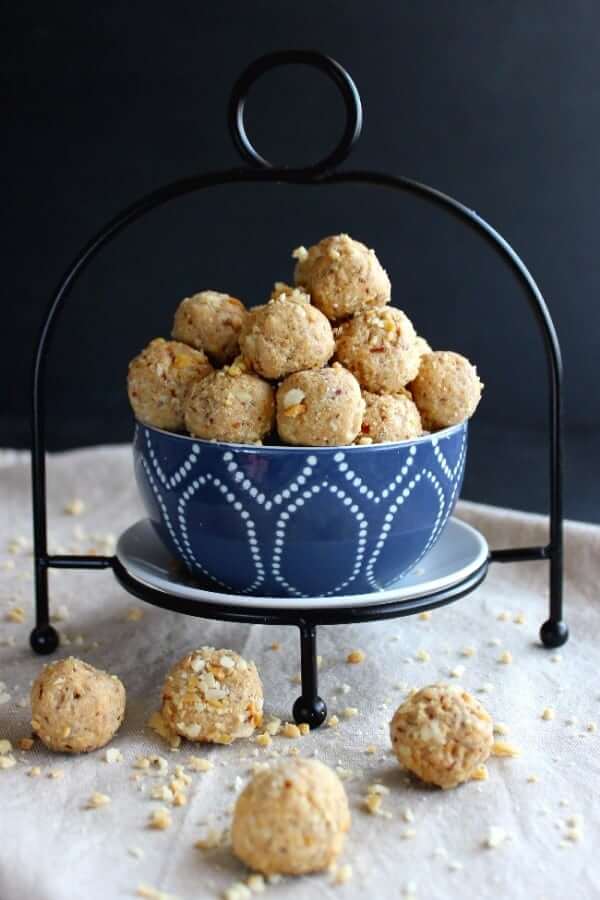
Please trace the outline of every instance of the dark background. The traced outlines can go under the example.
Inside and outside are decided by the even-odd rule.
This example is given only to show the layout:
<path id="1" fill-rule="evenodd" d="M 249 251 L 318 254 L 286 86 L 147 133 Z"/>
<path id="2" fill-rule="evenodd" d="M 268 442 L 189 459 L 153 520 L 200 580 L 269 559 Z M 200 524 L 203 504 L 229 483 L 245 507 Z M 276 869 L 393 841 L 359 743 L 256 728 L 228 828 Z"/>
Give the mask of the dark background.
<path id="1" fill-rule="evenodd" d="M 0 51 L 3 74 L 3 351 L 0 355 L 0 446 L 28 446 L 28 385 L 34 341 L 52 290 L 74 255 L 105 220 L 146 192 L 179 176 L 238 164 L 225 122 L 230 87 L 243 67 L 262 52 L 291 47 L 320 49 L 347 66 L 361 91 L 365 114 L 363 135 L 347 166 L 387 170 L 431 183 L 473 207 L 498 228 L 524 258 L 545 295 L 561 339 L 566 367 L 567 514 L 600 521 L 598 368 L 600 343 L 600 266 L 598 262 L 600 155 L 600 6 L 594 1 L 419 2 L 189 3 L 44 3 L 26 0 L 5 9 Z M 474 424 L 464 497 L 544 512 L 547 501 L 546 419 L 547 391 L 541 340 L 520 287 L 484 243 L 453 220 L 407 196 L 357 187 L 245 187 L 219 188 L 172 203 L 124 233 L 84 274 L 65 308 L 49 360 L 48 396 L 50 448 L 129 440 L 132 425 L 124 385 L 127 362 L 152 337 L 169 332 L 174 309 L 182 296 L 206 288 L 228 291 L 252 303 L 264 301 L 274 280 L 291 278 L 291 248 L 343 230 L 375 247 L 393 282 L 393 302 L 405 310 L 434 347 L 457 349 L 476 362 L 487 388 Z M 324 77 L 302 66 L 272 72 L 251 91 L 248 128 L 260 151 L 280 163 L 307 163 L 326 153 L 340 135 L 344 119 L 336 90 Z"/>

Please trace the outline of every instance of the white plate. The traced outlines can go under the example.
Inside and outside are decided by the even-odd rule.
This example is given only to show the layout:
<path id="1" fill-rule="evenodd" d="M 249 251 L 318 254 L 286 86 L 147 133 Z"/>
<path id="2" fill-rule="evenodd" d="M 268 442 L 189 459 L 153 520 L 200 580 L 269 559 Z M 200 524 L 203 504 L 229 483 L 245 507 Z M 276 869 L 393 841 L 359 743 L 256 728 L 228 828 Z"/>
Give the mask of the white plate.
<path id="1" fill-rule="evenodd" d="M 439 540 L 413 571 L 393 585 L 379 592 L 334 596 L 323 598 L 276 598 L 217 592 L 196 582 L 192 584 L 179 578 L 173 560 L 157 536 L 149 520 L 143 519 L 127 529 L 119 539 L 116 550 L 117 557 L 130 576 L 150 587 L 174 596 L 223 605 L 244 606 L 250 609 L 276 608 L 301 609 L 332 609 L 351 606 L 356 607 L 412 599 L 454 586 L 479 569 L 488 557 L 489 549 L 485 538 L 472 527 L 456 519 L 450 519 Z"/>

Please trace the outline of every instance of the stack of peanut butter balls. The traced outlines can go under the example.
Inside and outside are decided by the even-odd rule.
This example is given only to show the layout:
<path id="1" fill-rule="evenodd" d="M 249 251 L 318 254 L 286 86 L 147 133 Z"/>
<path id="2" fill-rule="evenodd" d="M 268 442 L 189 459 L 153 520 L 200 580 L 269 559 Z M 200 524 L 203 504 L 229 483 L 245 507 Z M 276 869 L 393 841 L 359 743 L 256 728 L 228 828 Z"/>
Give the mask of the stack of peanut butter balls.
<path id="1" fill-rule="evenodd" d="M 391 306 L 391 282 L 374 251 L 346 234 L 327 237 L 309 248 L 299 247 L 292 254 L 295 259 L 294 286 L 277 282 L 266 304 L 247 309 L 239 299 L 209 289 L 182 300 L 175 313 L 171 340 L 156 338 L 129 364 L 128 394 L 136 419 L 145 424 L 207 440 L 255 444 L 272 440 L 299 446 L 338 446 L 404 441 L 460 423 L 474 414 L 483 390 L 476 369 L 463 355 L 447 350 L 432 350 L 403 311 Z"/>

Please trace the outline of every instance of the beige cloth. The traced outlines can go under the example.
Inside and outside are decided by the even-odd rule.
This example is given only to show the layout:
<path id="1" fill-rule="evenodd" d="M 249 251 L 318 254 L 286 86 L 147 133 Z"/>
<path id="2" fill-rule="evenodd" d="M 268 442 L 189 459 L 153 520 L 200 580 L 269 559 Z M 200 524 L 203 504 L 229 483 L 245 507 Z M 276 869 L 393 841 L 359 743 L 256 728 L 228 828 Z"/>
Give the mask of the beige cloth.
<path id="1" fill-rule="evenodd" d="M 293 747 L 355 773 L 346 783 L 354 822 L 342 861 L 351 863 L 354 877 L 345 886 L 332 886 L 327 875 L 269 885 L 266 896 L 278 898 L 414 896 L 426 900 L 593 898 L 600 896 L 600 807 L 598 803 L 600 764 L 600 684 L 598 679 L 600 528 L 570 522 L 566 527 L 567 559 L 565 594 L 572 641 L 558 653 L 541 649 L 536 634 L 546 615 L 547 564 L 496 565 L 478 591 L 424 621 L 417 618 L 319 629 L 320 691 L 341 723 L 295 741 L 276 737 L 273 747 L 283 754 Z M 108 765 L 101 751 L 84 757 L 55 756 L 38 745 L 30 752 L 15 751 L 16 767 L 0 770 L 0 897 L 4 900 L 91 900 L 132 896 L 142 882 L 186 900 L 216 896 L 246 873 L 225 848 L 204 853 L 193 846 L 212 819 L 218 828 L 227 824 L 234 798 L 252 763 L 270 753 L 248 742 L 206 750 L 189 745 L 172 754 L 144 724 L 156 706 L 168 666 L 190 649 L 205 643 L 231 648 L 256 661 L 264 681 L 267 711 L 287 719 L 300 688 L 292 681 L 299 668 L 298 636 L 293 628 L 212 623 L 145 606 L 122 591 L 110 572 L 74 571 L 52 575 L 51 608 L 70 617 L 57 625 L 72 641 L 58 652 L 75 655 L 121 676 L 129 692 L 125 723 L 112 745 L 123 752 L 123 762 Z M 508 725 L 508 740 L 522 750 L 519 759 L 490 759 L 489 778 L 446 793 L 407 782 L 389 752 L 388 721 L 407 688 L 443 679 L 458 665 L 465 667 L 460 681 L 474 692 L 489 683 L 493 690 L 477 694 L 496 719 Z M 30 540 L 29 460 L 22 454 L 4 453 L 0 465 L 0 585 L 0 737 L 14 741 L 29 734 L 28 687 L 42 663 L 27 647 L 33 612 L 31 557 L 26 549 L 10 554 L 7 543 L 21 534 Z M 109 532 L 115 535 L 141 515 L 128 447 L 75 451 L 49 459 L 48 489 L 52 544 L 79 551 L 110 545 Z M 165 778 L 143 778 L 144 790 L 131 779 L 135 757 L 159 751 L 172 768 L 194 752 L 215 761 L 214 770 L 194 775 L 186 806 L 172 809 L 173 825 L 166 831 L 149 831 L 150 785 L 165 783 Z M 544 542 L 547 530 L 543 518 L 463 503 L 459 514 L 482 530 L 493 547 Z M 367 815 L 359 806 L 368 786 L 378 780 L 391 790 L 382 803 L 390 818 Z M 93 791 L 109 794 L 112 803 L 98 810 L 83 809 Z M 482 846 L 492 827 L 505 830 L 507 839 L 493 850 Z M 86 510 L 77 518 L 63 514 L 63 506 L 75 498 L 84 499 Z M 346 653 L 362 647 L 367 658 L 360 666 L 345 663 Z M 5 614 L 17 605 L 25 609 L 26 623 L 7 622 Z M 497 662 L 504 649 L 513 653 L 512 665 Z M 340 715 L 347 705 L 360 710 L 356 719 Z M 132 607 L 144 613 L 139 621 L 125 620 Z M 415 661 L 418 649 L 428 650 L 430 662 Z M 541 719 L 545 706 L 557 711 L 554 720 Z M 40 766 L 41 777 L 27 777 L 30 766 Z M 476 649 L 473 656 L 460 655 L 467 645 Z M 47 778 L 52 769 L 62 771 L 63 778 Z M 141 848 L 143 859 L 130 855 L 130 848 Z M 379 748 L 373 756 L 365 751 L 370 743 Z M 513 622 L 522 611 L 524 624 Z"/>

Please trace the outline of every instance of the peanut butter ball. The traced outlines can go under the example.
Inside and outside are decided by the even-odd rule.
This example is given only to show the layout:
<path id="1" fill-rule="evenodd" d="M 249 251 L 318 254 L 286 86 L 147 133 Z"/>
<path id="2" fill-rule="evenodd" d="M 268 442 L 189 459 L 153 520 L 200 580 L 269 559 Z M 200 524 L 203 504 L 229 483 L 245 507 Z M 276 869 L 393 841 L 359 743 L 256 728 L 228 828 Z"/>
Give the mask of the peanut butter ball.
<path id="1" fill-rule="evenodd" d="M 238 358 L 231 366 L 215 372 L 193 386 L 186 399 L 185 411 L 185 422 L 190 434 L 203 439 L 241 443 L 258 443 L 273 429 L 275 413 L 274 394 L 272 387 L 256 375 L 249 373 L 242 359 Z"/>
<path id="2" fill-rule="evenodd" d="M 483 387 L 475 367 L 462 355 L 449 351 L 437 351 L 426 354 L 421 358 L 418 374 L 409 387 L 420 412 L 424 427 L 429 430 L 435 430 L 457 424 L 471 417 L 479 404 Z"/>
<path id="3" fill-rule="evenodd" d="M 136 417 L 140 422 L 170 431 L 181 431 L 184 427 L 184 400 L 192 384 L 201 380 L 214 370 L 203 352 L 176 341 L 167 341 L 161 338 L 156 338 L 129 364 L 127 384 L 130 403 Z"/>
<path id="4" fill-rule="evenodd" d="M 172 333 L 173 338 L 204 352 L 219 366 L 232 361 L 239 353 L 238 343 L 239 333 L 246 315 L 246 309 L 241 301 L 227 294 L 210 290 L 206 290 L 183 299 L 176 310 Z"/>
<path id="5" fill-rule="evenodd" d="M 266 875 L 278 874 L 301 875 L 326 869 L 333 864 L 341 852 L 351 821 L 348 803 L 344 788 L 339 778 L 329 767 L 314 759 L 295 758 L 285 761 L 255 775 L 240 795 L 235 806 L 232 828 L 232 845 L 234 854 L 250 868 Z"/>
<path id="6" fill-rule="evenodd" d="M 381 395 L 363 392 L 363 396 L 366 405 L 361 428 L 361 435 L 358 440 L 365 437 L 370 438 L 373 443 L 393 442 L 413 439 L 419 437 L 422 433 L 422 426 L 419 412 L 408 391 L 404 390 L 397 394 Z"/>
<path id="7" fill-rule="evenodd" d="M 391 286 L 387 274 L 379 262 L 374 251 L 345 234 L 325 238 L 310 248 L 299 247 L 292 254 L 297 261 L 294 276 L 296 284 L 307 289 L 315 305 L 331 320 L 340 320 L 371 307 L 377 307 L 390 302 Z"/>
<path id="8" fill-rule="evenodd" d="M 255 664 L 247 661 L 233 651 L 205 646 L 188 654 L 173 667 L 166 679 L 163 691 L 162 718 L 170 729 L 188 740 L 221 744 L 228 744 L 239 738 L 249 737 L 262 722 L 263 714 L 263 689 Z"/>
<path id="9" fill-rule="evenodd" d="M 31 694 L 32 729 L 46 746 L 53 751 L 68 753 L 90 752 L 108 743 L 121 725 L 124 717 L 126 697 L 124 686 L 117 676 L 109 674 L 73 657 L 47 664 L 33 683 Z"/>
<path id="10" fill-rule="evenodd" d="M 278 284 L 275 289 L 275 295 L 267 304 L 251 309 L 241 330 L 240 347 L 243 358 L 252 369 L 265 378 L 280 379 L 294 372 L 324 366 L 333 354 L 335 346 L 332 329 L 327 318 L 310 303 L 310 297 L 303 291 Z"/>
<path id="11" fill-rule="evenodd" d="M 476 699 L 458 685 L 434 684 L 420 690 L 408 698 L 396 711 L 389 726 L 393 750 L 400 764 L 424 781 L 446 789 L 452 788 L 470 779 L 476 770 L 490 755 L 493 742 L 493 725 L 491 717 Z"/>
<path id="12" fill-rule="evenodd" d="M 299 372 L 291 375 L 282 382 L 277 391 L 277 427 L 280 438 L 287 443 L 302 446 L 331 446 L 351 444 L 360 431 L 364 407 L 359 384 L 351 373 L 337 363 L 330 368 Z"/>
<path id="13" fill-rule="evenodd" d="M 401 310 L 391 307 L 379 307 L 357 315 L 339 328 L 336 343 L 336 359 L 352 372 L 365 390 L 374 393 L 397 393 L 415 377 L 418 371 L 420 359 L 414 328 L 410 320 Z"/>

